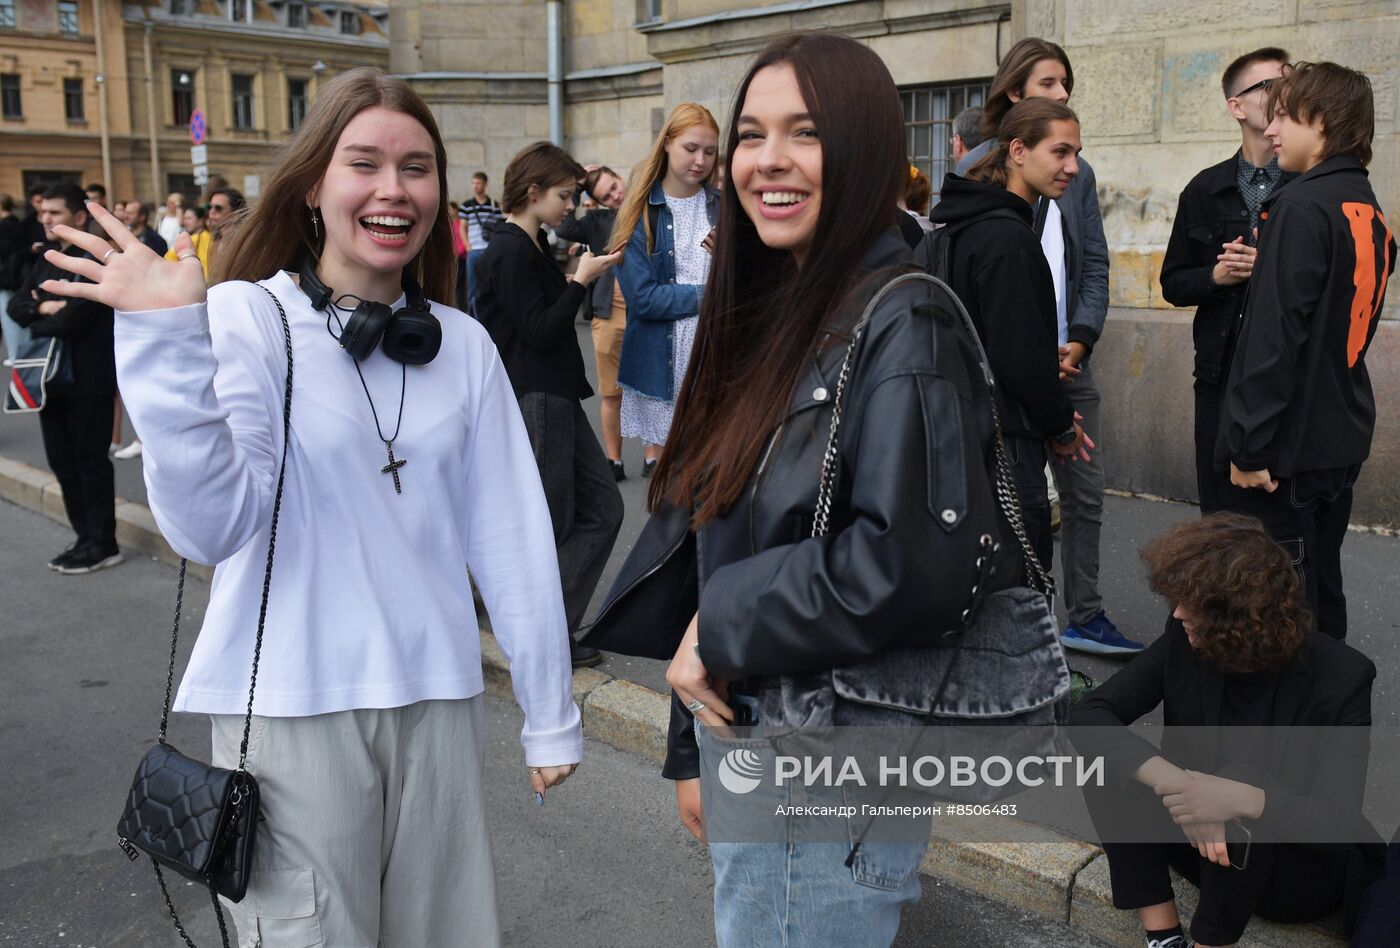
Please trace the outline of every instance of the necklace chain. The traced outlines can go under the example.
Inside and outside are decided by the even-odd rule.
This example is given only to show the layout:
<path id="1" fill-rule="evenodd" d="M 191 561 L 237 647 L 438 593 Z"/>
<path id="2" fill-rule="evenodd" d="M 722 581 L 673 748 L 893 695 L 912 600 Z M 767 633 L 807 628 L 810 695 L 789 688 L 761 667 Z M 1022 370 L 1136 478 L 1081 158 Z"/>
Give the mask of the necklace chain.
<path id="1" fill-rule="evenodd" d="M 393 435 L 386 438 L 377 414 L 377 410 L 358 361 L 352 359 L 355 368 L 370 407 L 378 437 L 387 447 L 396 441 L 401 428 L 404 406 L 406 399 L 406 364 L 401 364 L 401 395 L 396 424 Z M 331 302 L 328 308 L 327 329 L 330 333 L 330 320 L 334 319 L 342 335 L 344 331 L 339 315 L 344 309 L 337 300 Z M 332 333 L 333 338 L 339 339 L 338 334 Z"/>

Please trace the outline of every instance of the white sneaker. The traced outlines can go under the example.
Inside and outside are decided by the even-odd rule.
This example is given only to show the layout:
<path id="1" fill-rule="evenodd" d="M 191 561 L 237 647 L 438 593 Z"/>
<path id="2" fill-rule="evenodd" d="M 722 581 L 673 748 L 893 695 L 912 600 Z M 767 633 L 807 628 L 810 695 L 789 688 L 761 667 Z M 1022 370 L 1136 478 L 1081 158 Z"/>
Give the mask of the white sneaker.
<path id="1" fill-rule="evenodd" d="M 113 458 L 125 460 L 138 458 L 142 456 L 142 443 L 138 440 L 133 440 L 133 442 L 127 446 L 113 452 Z"/>

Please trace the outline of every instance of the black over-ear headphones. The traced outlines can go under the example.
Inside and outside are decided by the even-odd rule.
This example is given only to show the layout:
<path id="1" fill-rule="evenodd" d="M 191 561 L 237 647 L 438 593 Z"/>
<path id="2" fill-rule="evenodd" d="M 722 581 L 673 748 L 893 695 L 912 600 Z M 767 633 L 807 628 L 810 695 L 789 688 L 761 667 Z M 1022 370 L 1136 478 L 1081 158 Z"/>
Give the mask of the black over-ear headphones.
<path id="1" fill-rule="evenodd" d="M 441 327 L 416 281 L 406 271 L 401 281 L 408 301 L 405 307 L 395 310 L 380 302 L 360 300 L 346 321 L 338 340 L 342 348 L 358 361 L 368 358 L 382 341 L 382 349 L 389 358 L 407 365 L 422 365 L 431 362 L 438 353 L 441 345 Z M 314 309 L 325 311 L 334 301 L 336 293 L 316 276 L 313 257 L 306 256 L 299 271 L 301 289 L 307 294 Z"/>

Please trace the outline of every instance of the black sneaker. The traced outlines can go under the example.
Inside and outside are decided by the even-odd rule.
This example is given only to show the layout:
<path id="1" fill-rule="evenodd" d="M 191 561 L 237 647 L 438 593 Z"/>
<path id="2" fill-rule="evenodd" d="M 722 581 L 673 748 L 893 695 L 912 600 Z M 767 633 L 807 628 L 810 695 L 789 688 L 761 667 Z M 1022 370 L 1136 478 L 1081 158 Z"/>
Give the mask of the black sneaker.
<path id="1" fill-rule="evenodd" d="M 654 459 L 644 460 L 642 475 L 645 478 L 650 478 L 654 471 L 658 462 Z"/>
<path id="2" fill-rule="evenodd" d="M 58 566 L 58 571 L 65 575 L 82 575 L 120 564 L 125 559 L 115 544 L 109 548 L 104 548 L 95 544 L 89 544 L 78 548 L 65 564 Z"/>
<path id="3" fill-rule="evenodd" d="M 69 562 L 79 548 L 80 543 L 76 541 L 69 545 L 64 551 L 56 556 L 47 563 L 48 568 L 58 571 Z"/>
<path id="4" fill-rule="evenodd" d="M 610 464 L 615 481 L 620 482 L 626 479 L 624 464 L 621 460 L 610 460 Z"/>
<path id="5" fill-rule="evenodd" d="M 571 641 L 571 659 L 573 668 L 591 667 L 599 664 L 604 660 L 604 656 L 598 649 Z"/>

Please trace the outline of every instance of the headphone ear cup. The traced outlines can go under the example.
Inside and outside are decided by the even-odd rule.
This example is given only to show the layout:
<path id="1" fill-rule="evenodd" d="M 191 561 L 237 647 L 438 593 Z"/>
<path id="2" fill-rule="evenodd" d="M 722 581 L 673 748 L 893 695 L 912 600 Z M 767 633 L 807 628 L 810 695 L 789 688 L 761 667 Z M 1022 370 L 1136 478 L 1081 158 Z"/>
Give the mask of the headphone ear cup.
<path id="1" fill-rule="evenodd" d="M 429 308 L 409 306 L 395 312 L 384 333 L 383 347 L 386 355 L 395 360 L 408 365 L 422 365 L 431 362 L 439 352 L 442 338 L 441 325 Z"/>
<path id="2" fill-rule="evenodd" d="M 371 301 L 362 301 L 355 309 L 346 322 L 344 330 L 340 338 L 340 346 L 357 361 L 363 361 L 371 355 L 378 344 L 393 316 L 393 312 L 387 304 Z"/>

